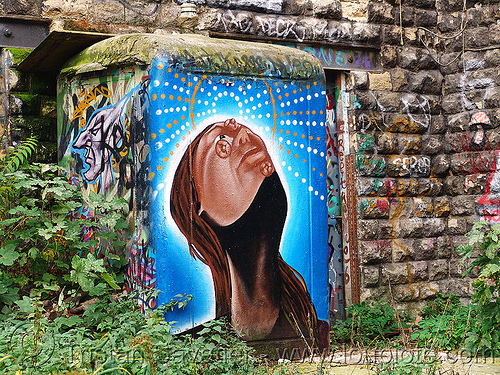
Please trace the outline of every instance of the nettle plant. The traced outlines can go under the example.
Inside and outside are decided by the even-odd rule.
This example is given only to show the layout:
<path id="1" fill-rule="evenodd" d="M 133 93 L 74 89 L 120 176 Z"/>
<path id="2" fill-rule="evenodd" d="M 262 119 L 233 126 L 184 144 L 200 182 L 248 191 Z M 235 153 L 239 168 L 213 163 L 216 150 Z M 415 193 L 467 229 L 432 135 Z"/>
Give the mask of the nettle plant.
<path id="1" fill-rule="evenodd" d="M 500 349 L 500 302 L 499 298 L 500 284 L 500 223 L 494 224 L 487 222 L 477 222 L 466 236 L 469 240 L 467 244 L 460 245 L 456 251 L 462 258 L 462 262 L 472 259 L 464 275 L 470 274 L 474 269 L 479 275 L 473 282 L 474 291 L 472 295 L 472 302 L 477 304 L 476 324 L 472 326 L 465 343 L 465 350 L 471 354 L 497 355 Z"/>
<path id="2" fill-rule="evenodd" d="M 116 197 L 109 201 L 96 194 L 83 196 L 79 188 L 70 184 L 58 166 L 47 164 L 25 163 L 35 146 L 33 142 L 27 144 L 23 143 L 6 158 L 0 160 L 0 311 L 6 315 L 26 298 L 50 299 L 64 292 L 74 297 L 98 296 L 120 288 L 118 284 L 122 281 L 121 270 L 126 263 L 124 250 L 128 227 L 123 215 L 128 206 L 125 201 Z"/>

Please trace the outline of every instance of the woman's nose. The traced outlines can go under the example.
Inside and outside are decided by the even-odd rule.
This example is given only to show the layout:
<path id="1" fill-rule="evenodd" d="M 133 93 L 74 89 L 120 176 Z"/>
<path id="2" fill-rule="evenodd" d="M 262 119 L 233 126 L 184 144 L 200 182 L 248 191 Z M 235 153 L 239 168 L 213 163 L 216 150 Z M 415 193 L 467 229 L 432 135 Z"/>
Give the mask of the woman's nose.
<path id="1" fill-rule="evenodd" d="M 236 145 L 241 145 L 247 143 L 250 139 L 248 131 L 249 130 L 244 127 L 240 127 L 240 128 L 234 140 L 234 141 Z"/>
<path id="2" fill-rule="evenodd" d="M 230 118 L 232 119 L 228 119 L 224 122 L 224 126 L 227 127 L 231 128 L 229 129 L 235 130 L 242 125 L 238 124 L 234 118 Z"/>

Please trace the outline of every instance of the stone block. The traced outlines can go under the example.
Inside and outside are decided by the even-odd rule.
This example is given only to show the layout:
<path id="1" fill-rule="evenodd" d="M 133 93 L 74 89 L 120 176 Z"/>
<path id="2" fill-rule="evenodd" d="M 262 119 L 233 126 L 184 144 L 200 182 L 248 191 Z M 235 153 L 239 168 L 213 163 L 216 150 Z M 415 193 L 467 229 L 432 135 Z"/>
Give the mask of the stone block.
<path id="1" fill-rule="evenodd" d="M 455 114 L 463 111 L 464 110 L 463 103 L 463 98 L 464 98 L 463 94 L 459 93 L 453 93 L 455 94 L 444 95 L 443 97 L 442 104 L 441 104 L 443 109 L 445 113 L 450 114 Z M 472 106 L 469 110 L 477 109 L 477 107 L 476 106 Z"/>
<path id="2" fill-rule="evenodd" d="M 493 8 L 491 5 L 484 5 L 480 3 L 478 7 L 471 7 L 467 9 L 467 25 L 471 27 L 486 26 L 490 26 L 490 37 L 499 31 L 495 27 L 495 16 Z M 500 39 L 497 40 L 500 41 Z"/>
<path id="3" fill-rule="evenodd" d="M 372 23 L 381 24 L 394 24 L 394 16 L 392 13 L 392 7 L 385 3 L 380 3 L 368 2 L 368 22 Z"/>
<path id="4" fill-rule="evenodd" d="M 431 118 L 431 124 L 429 132 L 432 134 L 443 134 L 445 133 L 447 128 L 447 124 L 445 121 L 444 116 L 438 115 L 433 114 Z"/>
<path id="5" fill-rule="evenodd" d="M 397 182 L 397 189 L 396 193 L 398 197 L 415 196 L 418 194 L 418 181 L 415 179 L 406 179 L 400 178 L 396 180 Z"/>
<path id="6" fill-rule="evenodd" d="M 364 176 L 383 177 L 385 174 L 386 164 L 385 157 L 378 155 L 361 155 L 359 153 L 356 157 L 357 168 L 360 176 Z"/>
<path id="7" fill-rule="evenodd" d="M 500 107 L 500 87 L 493 87 L 486 89 L 486 90 L 484 98 L 484 102 L 485 108 L 493 108 Z"/>
<path id="8" fill-rule="evenodd" d="M 440 13 L 437 18 L 437 26 L 439 31 L 446 33 L 456 31 L 460 29 L 462 22 L 462 15 L 459 13 Z"/>
<path id="9" fill-rule="evenodd" d="M 404 91 L 407 89 L 408 83 L 408 79 L 405 70 L 397 68 L 398 69 L 393 69 L 390 71 L 393 89 L 395 91 Z M 383 65 L 386 66 L 387 68 L 387 65 Z"/>
<path id="10" fill-rule="evenodd" d="M 414 24 L 414 8 L 409 6 L 405 6 L 400 9 L 398 5 L 397 7 L 393 7 L 392 11 L 394 20 L 394 24 L 399 25 L 403 24 L 402 25 L 403 27 L 407 27 L 415 25 Z M 400 17 L 401 14 L 401 19 Z"/>
<path id="11" fill-rule="evenodd" d="M 417 73 L 410 73 L 408 79 L 408 90 L 411 92 L 427 94 L 441 95 L 441 88 L 443 77 L 438 70 L 430 70 L 428 71 L 421 71 Z"/>
<path id="12" fill-rule="evenodd" d="M 387 280 L 392 284 L 390 285 L 408 283 L 409 271 L 408 267 L 406 263 L 391 263 L 389 264 L 384 264 L 381 269 L 381 282 L 386 285 L 388 284 Z"/>
<path id="13" fill-rule="evenodd" d="M 435 27 L 437 23 L 437 12 L 434 10 L 415 9 L 414 12 L 414 24 L 421 27 Z"/>
<path id="14" fill-rule="evenodd" d="M 3 1 L 3 11 L 7 14 L 12 15 L 29 16 L 27 17 L 39 18 L 42 12 L 41 5 L 42 7 L 42 2 L 35 1 L 31 0 L 18 0 L 14 1 Z"/>
<path id="15" fill-rule="evenodd" d="M 358 238 L 361 240 L 371 240 L 380 238 L 380 229 L 379 222 L 376 220 L 359 220 L 358 223 Z"/>
<path id="16" fill-rule="evenodd" d="M 394 196 L 396 192 L 396 187 L 397 185 L 395 179 L 378 178 L 374 179 L 369 177 L 360 177 L 356 180 L 358 181 L 357 187 L 359 196 L 374 196 L 385 197 Z"/>
<path id="17" fill-rule="evenodd" d="M 457 12 L 462 10 L 463 8 L 463 1 L 461 0 L 436 0 L 436 7 L 438 11 L 447 12 Z"/>
<path id="18" fill-rule="evenodd" d="M 394 297 L 395 301 L 400 302 L 409 302 L 416 301 L 418 300 L 420 295 L 418 287 L 418 285 L 408 284 L 404 284 L 406 285 L 400 285 L 393 288 Z"/>
<path id="19" fill-rule="evenodd" d="M 388 91 L 392 90 L 392 86 L 391 77 L 390 73 L 387 71 L 383 73 L 368 73 L 369 79 L 369 86 L 370 90 L 388 90 Z"/>
<path id="20" fill-rule="evenodd" d="M 396 46 L 387 45 L 383 45 L 381 48 L 380 57 L 380 61 L 383 67 L 387 69 L 396 67 L 398 59 L 398 55 Z"/>
<path id="21" fill-rule="evenodd" d="M 429 177 L 431 170 L 431 161 L 428 156 L 418 155 L 389 155 L 386 159 L 385 169 L 388 176 L 393 177 Z"/>
<path id="22" fill-rule="evenodd" d="M 412 261 L 414 262 L 409 262 L 410 276 L 409 274 L 410 282 L 427 281 L 428 279 L 428 266 L 427 262 L 423 261 Z"/>
<path id="23" fill-rule="evenodd" d="M 398 112 L 401 104 L 400 95 L 397 93 L 385 91 L 375 91 L 376 100 L 377 106 L 379 111 L 386 112 Z"/>
<path id="24" fill-rule="evenodd" d="M 445 178 L 444 183 L 444 190 L 445 194 L 452 196 L 462 195 L 465 194 L 465 176 L 461 175 L 455 176 L 452 175 Z"/>
<path id="25" fill-rule="evenodd" d="M 469 127 L 470 115 L 467 113 L 460 113 L 448 116 L 448 130 L 451 132 L 465 132 Z"/>
<path id="26" fill-rule="evenodd" d="M 452 294 L 456 295 L 460 297 L 469 297 L 472 292 L 472 288 L 470 284 L 470 280 L 459 278 L 446 278 L 448 279 L 440 280 L 437 282 L 441 291 L 446 291 L 446 294 Z"/>
<path id="27" fill-rule="evenodd" d="M 385 114 L 384 118 L 385 130 L 389 132 L 397 133 L 418 134 L 422 134 L 426 133 L 432 120 L 430 115 L 422 115 L 410 113 L 409 109 L 411 106 L 406 101 L 407 94 L 401 95 L 401 98 L 406 114 L 394 113 Z"/>
<path id="28" fill-rule="evenodd" d="M 484 60 L 489 67 L 494 67 L 500 65 L 500 49 L 493 49 L 485 52 L 484 56 Z M 500 43 L 500 41 L 496 42 L 494 43 Z"/>
<path id="29" fill-rule="evenodd" d="M 380 154 L 386 154 L 395 153 L 397 145 L 397 134 L 386 132 L 380 133 L 375 134 L 375 140 L 377 147 L 377 152 Z"/>
<path id="30" fill-rule="evenodd" d="M 451 207 L 449 197 L 444 196 L 446 197 L 438 197 L 434 198 L 433 216 L 436 217 L 445 217 L 449 216 L 451 211 Z"/>
<path id="31" fill-rule="evenodd" d="M 418 196 L 437 196 L 442 194 L 443 190 L 443 183 L 439 179 L 433 178 L 426 179 L 421 177 L 418 181 Z M 432 166 L 431 169 L 432 172 Z"/>
<path id="32" fill-rule="evenodd" d="M 460 195 L 458 196 L 452 197 L 451 206 L 451 215 L 456 216 L 467 216 L 474 215 L 476 211 L 476 207 L 477 203 L 476 204 L 477 197 L 473 196 Z"/>
<path id="33" fill-rule="evenodd" d="M 382 36 L 383 44 L 386 45 L 400 45 L 401 43 L 401 31 L 399 27 L 394 25 L 383 25 L 382 28 Z"/>
<path id="34" fill-rule="evenodd" d="M 366 1 L 357 2 L 351 1 L 342 1 L 342 13 L 343 17 L 353 21 L 361 22 L 365 22 L 368 20 L 367 3 Z"/>
<path id="35" fill-rule="evenodd" d="M 340 20 L 342 17 L 342 11 L 341 2 L 338 0 L 317 0 L 313 2 L 313 13 L 315 17 L 335 20 Z"/>
<path id="36" fill-rule="evenodd" d="M 467 217 L 449 217 L 448 220 L 447 234 L 454 236 L 457 235 L 463 235 L 468 232 L 468 222 Z"/>
<path id="37" fill-rule="evenodd" d="M 442 259 L 438 260 L 428 261 L 428 270 L 429 280 L 433 281 L 437 280 L 441 280 L 447 278 L 448 276 L 448 271 L 449 261 L 445 259 Z"/>
<path id="38" fill-rule="evenodd" d="M 370 240 L 368 241 L 360 241 L 359 253 L 361 259 L 361 263 L 365 265 L 369 264 L 373 264 L 386 263 L 391 261 L 392 253 L 391 241 L 387 240 Z"/>
<path id="39" fill-rule="evenodd" d="M 379 281 L 380 277 L 380 275 L 379 266 L 361 266 L 362 284 L 365 287 L 372 287 L 377 285 Z"/>
<path id="40" fill-rule="evenodd" d="M 478 48 L 488 46 L 490 42 L 489 36 L 490 34 L 488 27 L 475 27 L 477 28 L 470 29 L 466 28 L 464 32 L 465 38 L 465 43 L 468 48 Z"/>
<path id="41" fill-rule="evenodd" d="M 436 237 L 442 235 L 446 231 L 445 219 L 439 218 L 417 218 L 401 219 L 399 223 L 399 232 L 394 234 L 398 237 L 409 238 L 432 237 Z"/>
<path id="42" fill-rule="evenodd" d="M 419 299 L 422 300 L 429 299 L 435 297 L 439 291 L 439 286 L 437 282 L 426 282 L 424 283 L 420 283 L 418 284 L 419 292 Z M 425 305 L 422 305 L 422 309 L 423 307 Z"/>
<path id="43" fill-rule="evenodd" d="M 364 110 L 373 111 L 377 109 L 377 100 L 372 93 L 357 90 L 352 93 L 353 97 L 355 94 L 358 104 L 359 102 L 360 108 L 360 109 Z"/>
<path id="44" fill-rule="evenodd" d="M 488 172 L 493 170 L 493 164 L 495 159 L 490 151 L 478 151 L 476 152 L 467 152 L 455 154 L 450 154 L 450 168 L 454 174 L 466 174 L 483 173 Z"/>
<path id="45" fill-rule="evenodd" d="M 439 68 L 442 74 L 445 75 L 457 73 L 463 70 L 463 66 L 461 56 L 462 58 L 462 52 L 451 52 L 443 53 L 440 57 L 440 61 L 442 65 Z"/>
<path id="46" fill-rule="evenodd" d="M 437 238 L 422 238 L 420 239 L 415 239 L 412 244 L 412 245 L 409 249 L 409 254 L 412 260 L 418 260 L 416 261 L 433 259 L 436 257 L 437 245 Z"/>
<path id="47" fill-rule="evenodd" d="M 387 198 L 377 198 L 359 197 L 359 214 L 361 218 L 366 219 L 385 219 L 389 218 L 389 204 Z"/>
<path id="48" fill-rule="evenodd" d="M 357 154 L 371 154 L 376 153 L 377 147 L 375 140 L 374 135 L 370 134 L 357 133 L 355 137 L 357 145 Z"/>
<path id="49" fill-rule="evenodd" d="M 433 201 L 431 197 L 418 197 L 413 199 L 413 207 L 411 213 L 406 217 L 411 217 L 426 218 L 433 217 L 434 208 Z"/>
<path id="50" fill-rule="evenodd" d="M 452 241 L 450 237 L 446 236 L 435 237 L 435 247 L 436 245 L 435 255 L 436 259 L 448 259 L 451 257 L 452 251 Z M 448 226 L 449 224 L 449 219 L 448 221 Z"/>
<path id="51" fill-rule="evenodd" d="M 368 74 L 367 72 L 359 71 L 353 71 L 350 73 L 354 83 L 354 88 L 357 90 L 364 90 L 368 89 Z"/>
<path id="52" fill-rule="evenodd" d="M 438 65 L 433 59 L 429 52 L 425 49 L 412 47 L 400 47 L 398 51 L 399 59 L 399 64 L 401 68 L 416 72 L 422 70 L 430 70 L 437 69 Z"/>
<path id="53" fill-rule="evenodd" d="M 479 174 L 469 175 L 465 176 L 464 183 L 464 194 L 469 195 L 477 195 L 484 194 L 486 186 L 488 186 L 489 176 L 490 178 L 490 173 L 483 174 Z"/>
<path id="54" fill-rule="evenodd" d="M 431 159 L 431 176 L 439 177 L 447 175 L 450 168 L 450 161 L 448 155 L 444 155 L 440 154 L 442 155 L 437 155 Z"/>
<path id="55" fill-rule="evenodd" d="M 417 134 L 401 134 L 396 136 L 396 146 L 395 153 L 402 155 L 411 155 L 421 153 L 422 149 L 422 143 L 421 136 Z"/>
<path id="56" fill-rule="evenodd" d="M 420 153 L 427 155 L 437 155 L 443 151 L 443 141 L 444 135 L 423 135 L 421 138 L 421 144 Z"/>
<path id="57" fill-rule="evenodd" d="M 409 255 L 413 245 L 412 239 L 408 239 L 396 238 L 398 239 L 393 239 L 392 244 L 392 263 L 399 263 L 411 260 Z"/>

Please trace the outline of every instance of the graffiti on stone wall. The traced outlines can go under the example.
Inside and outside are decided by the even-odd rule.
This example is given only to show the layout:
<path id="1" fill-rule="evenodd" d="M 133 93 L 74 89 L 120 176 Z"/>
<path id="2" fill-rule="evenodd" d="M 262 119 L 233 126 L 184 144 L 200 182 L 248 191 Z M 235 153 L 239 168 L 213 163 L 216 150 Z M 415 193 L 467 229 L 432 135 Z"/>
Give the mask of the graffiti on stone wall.
<path id="1" fill-rule="evenodd" d="M 466 176 L 465 183 L 465 188 L 474 187 L 474 181 L 481 175 L 488 174 L 487 182 L 484 190 L 484 194 L 478 199 L 476 209 L 478 216 L 487 221 L 496 222 L 500 221 L 500 171 L 497 170 L 497 166 L 500 162 L 500 146 L 495 144 L 496 141 L 492 138 L 492 132 L 493 126 L 490 118 L 487 113 L 483 111 L 472 113 L 468 126 L 468 131 L 460 134 L 456 137 L 450 136 L 455 150 L 460 172 Z"/>
<path id="2" fill-rule="evenodd" d="M 339 41 L 348 40 L 351 36 L 350 24 L 333 21 L 329 22 L 325 20 L 319 21 L 315 19 L 313 23 L 304 21 L 300 19 L 289 17 L 265 15 L 267 16 L 255 15 L 248 13 L 236 13 L 230 10 L 218 12 L 218 19 L 215 26 L 215 30 L 227 33 L 233 33 L 252 34 L 274 38 L 294 40 L 301 42 L 305 40 L 318 40 Z"/>
<path id="3" fill-rule="evenodd" d="M 437 236 L 443 233 L 445 227 L 442 217 L 448 215 L 450 210 L 449 202 L 414 197 L 433 195 L 441 185 L 432 175 L 431 160 L 429 156 L 422 153 L 422 137 L 430 134 L 432 120 L 430 99 L 422 95 L 404 94 L 398 98 L 399 104 L 383 104 L 375 94 L 371 93 L 377 111 L 360 111 L 355 114 L 356 126 L 358 130 L 356 159 L 360 174 L 370 180 L 370 189 L 362 192 L 358 205 L 359 215 L 364 219 L 389 220 L 389 226 L 378 229 L 381 240 L 372 241 L 370 237 L 363 241 L 365 269 L 370 269 L 371 256 L 375 254 L 376 262 L 387 263 L 384 267 L 384 277 L 390 279 L 381 280 L 378 271 L 373 274 L 365 274 L 365 286 L 390 283 L 397 284 L 394 288 L 396 298 L 403 301 L 410 301 L 437 293 L 437 288 L 422 275 L 427 270 L 425 262 L 413 262 L 409 260 L 415 256 L 405 238 L 419 236 Z M 366 250 L 372 247 L 376 248 L 377 252 Z M 397 107 L 400 114 L 393 113 Z"/>
<path id="4" fill-rule="evenodd" d="M 80 185 L 82 189 L 110 196 L 117 195 L 128 200 L 131 222 L 135 221 L 135 228 L 132 236 L 127 242 L 129 265 L 126 277 L 127 290 L 155 287 L 155 254 L 150 246 L 144 224 L 147 220 L 148 193 L 148 168 L 147 157 L 149 150 L 147 143 L 147 128 L 144 121 L 149 103 L 148 93 L 149 79 L 146 75 L 137 82 L 129 70 L 117 75 L 122 78 L 121 84 L 107 82 L 106 79 L 93 79 L 85 86 L 75 83 L 60 87 L 61 95 L 59 104 L 63 114 L 59 124 L 59 163 L 69 171 L 71 183 Z M 99 244 L 98 248 L 91 250 L 98 256 L 105 256 L 114 250 Z M 83 228 L 83 240 L 99 235 L 91 228 Z M 76 213 L 80 216 L 92 218 L 93 214 L 84 207 Z M 141 301 L 153 307 L 156 301 Z"/>

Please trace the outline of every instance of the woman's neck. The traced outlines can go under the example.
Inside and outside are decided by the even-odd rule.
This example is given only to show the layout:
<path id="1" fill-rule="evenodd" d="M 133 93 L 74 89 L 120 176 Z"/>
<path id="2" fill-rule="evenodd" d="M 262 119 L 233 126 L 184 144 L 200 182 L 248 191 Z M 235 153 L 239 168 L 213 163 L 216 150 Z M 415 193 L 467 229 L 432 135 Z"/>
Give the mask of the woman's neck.
<path id="1" fill-rule="evenodd" d="M 279 250 L 287 209 L 286 195 L 277 174 L 275 172 L 262 183 L 251 205 L 244 215 L 231 225 L 223 227 L 212 225 L 222 247 L 226 252 L 228 260 L 231 280 L 231 318 L 234 328 L 248 340 L 262 339 L 270 333 L 279 315 L 281 300 L 281 279 L 278 262 Z"/>

